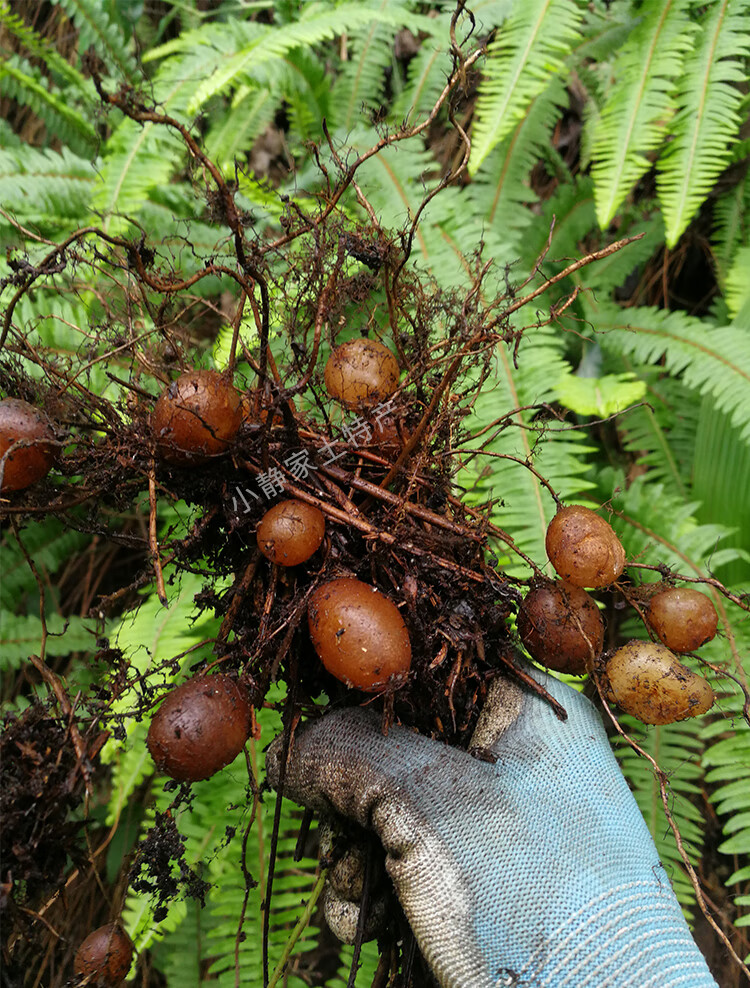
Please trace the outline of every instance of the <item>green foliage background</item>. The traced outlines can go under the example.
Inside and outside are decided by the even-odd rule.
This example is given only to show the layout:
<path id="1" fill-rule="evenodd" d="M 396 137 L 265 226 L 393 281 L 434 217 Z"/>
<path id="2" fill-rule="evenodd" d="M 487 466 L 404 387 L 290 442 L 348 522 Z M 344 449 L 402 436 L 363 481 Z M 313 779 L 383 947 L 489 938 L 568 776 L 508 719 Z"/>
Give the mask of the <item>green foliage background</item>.
<path id="1" fill-rule="evenodd" d="M 574 274 L 536 301 L 538 323 L 523 335 L 517 362 L 501 347 L 470 424 L 476 432 L 510 410 L 545 402 L 567 410 L 578 428 L 537 427 L 531 412 L 513 411 L 514 426 L 496 434 L 461 476 L 476 503 L 498 496 L 492 516 L 535 561 L 544 561 L 544 533 L 555 504 L 533 473 L 499 453 L 530 460 L 565 501 L 608 503 L 629 558 L 696 576 L 710 572 L 740 595 L 750 590 L 750 189 L 747 131 L 750 4 L 745 0 L 585 3 L 580 0 L 476 0 L 474 39 L 489 39 L 467 125 L 472 141 L 469 183 L 444 189 L 425 209 L 411 261 L 445 287 L 466 285 L 468 260 L 478 248 L 520 280 L 532 270 L 553 229 L 548 252 L 529 288 L 563 269 L 568 260 L 623 236 L 645 233 L 638 243 Z M 0 238 L 2 248 L 23 246 L 33 261 L 49 248 L 22 235 L 22 227 L 54 242 L 92 221 L 111 233 L 159 232 L 160 247 L 186 275 L 230 249 L 208 213 L 183 145 L 171 131 L 102 113 L 81 56 L 91 45 L 115 82 L 143 83 L 163 111 L 200 131 L 207 152 L 240 187 L 239 201 L 260 231 L 276 228 L 284 193 L 308 211 L 320 179 L 307 143 L 324 144 L 323 119 L 342 154 L 369 148 L 385 130 L 425 117 L 450 74 L 449 29 L 453 3 L 380 0 L 236 3 L 226 0 L 207 13 L 190 4 L 164 5 L 160 20 L 133 3 L 61 0 L 56 5 L 77 37 L 76 50 L 64 52 L 30 23 L 22 7 L 3 0 L 0 90 L 44 126 L 32 143 L 0 121 Z M 248 781 L 242 764 L 196 787 L 194 799 L 177 820 L 188 864 L 212 884 L 204 910 L 180 900 L 158 921 L 146 894 L 129 892 L 123 912 L 128 929 L 169 985 L 235 984 L 235 942 L 245 886 L 237 840 L 224 839 L 227 826 L 241 829 L 248 813 Z M 628 724 L 670 777 L 674 815 L 694 863 L 702 861 L 707 822 L 715 812 L 726 863 L 719 877 L 740 926 L 748 924 L 750 828 L 750 730 L 742 717 L 743 695 L 732 680 L 717 679 L 718 707 L 701 720 L 648 729 Z M 139 609 L 105 630 L 150 683 L 165 683 L 164 662 L 212 636 L 214 620 L 196 612 L 197 579 L 185 573 L 166 613 L 151 589 Z M 429 142 L 418 139 L 376 155 L 357 175 L 384 228 L 403 228 L 445 169 Z M 103 756 L 112 769 L 105 824 L 116 825 L 133 795 L 144 802 L 135 829 L 143 835 L 170 802 L 142 744 L 149 725 L 126 718 L 127 740 L 108 742 Z M 35 581 L 10 538 L 3 543 L 2 670 L 6 677 L 20 668 L 42 632 L 34 601 Z M 65 352 L 78 351 L 81 331 L 100 317 L 95 294 L 78 288 L 64 298 L 40 288 L 13 316 L 33 342 Z M 625 292 L 622 287 L 687 251 L 697 243 L 708 256 L 719 291 L 689 312 L 675 295 Z M 296 811 L 285 804 L 272 925 L 272 966 L 314 882 L 314 864 L 291 865 Z M 695 915 L 695 897 L 664 819 L 656 781 L 647 764 L 623 747 L 621 761 L 689 917 Z M 722 635 L 701 652 L 746 684 L 750 668 L 750 624 L 746 613 L 710 589 L 720 614 Z M 51 580 L 70 554 L 83 551 L 88 539 L 51 518 L 24 526 L 25 546 Z M 237 964 L 242 985 L 260 984 L 260 883 L 248 902 Z M 60 614 L 49 597 L 50 655 L 67 655 L 92 647 L 90 622 Z M 287 176 L 273 184 L 252 172 L 250 150 L 281 119 Z M 262 879 L 269 807 L 262 803 L 245 852 L 249 870 Z M 558 134 L 572 118 L 581 120 L 578 156 L 567 156 Z M 316 941 L 310 927 L 297 945 L 296 972 L 284 984 L 304 984 L 304 954 Z M 93 366 L 87 384 L 114 398 L 118 386 Z M 563 320 L 544 325 L 551 306 L 578 291 Z M 356 984 L 369 985 L 378 957 L 370 947 Z M 226 361 L 227 331 L 221 332 L 211 352 L 219 367 Z M 516 556 L 498 560 L 511 574 L 528 576 Z M 270 710 L 261 722 L 264 744 L 278 727 Z M 262 745 L 251 744 L 255 778 L 262 777 Z M 86 688 L 88 674 L 71 666 L 69 680 Z M 413 40 L 413 58 L 396 55 L 405 40 Z M 626 637 L 644 635 L 635 623 L 619 630 Z M 469 18 L 460 19 L 458 41 L 469 33 Z M 353 194 L 342 205 L 362 217 Z M 517 326 L 535 319 L 522 309 Z M 599 422 L 621 411 L 615 426 Z"/>

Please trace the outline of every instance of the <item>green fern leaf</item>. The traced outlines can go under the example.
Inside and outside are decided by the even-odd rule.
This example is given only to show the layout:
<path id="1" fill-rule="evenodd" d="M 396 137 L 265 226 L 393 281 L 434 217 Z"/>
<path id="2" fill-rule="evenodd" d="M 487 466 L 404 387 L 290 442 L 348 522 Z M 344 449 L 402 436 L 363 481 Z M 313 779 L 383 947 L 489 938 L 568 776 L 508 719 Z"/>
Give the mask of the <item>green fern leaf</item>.
<path id="1" fill-rule="evenodd" d="M 662 359 L 666 370 L 674 376 L 679 376 L 686 386 L 698 393 L 712 396 L 717 408 L 726 412 L 737 429 L 739 439 L 750 443 L 750 337 L 738 326 L 711 327 L 703 321 L 680 312 L 669 312 L 647 307 L 633 308 L 622 311 L 608 305 L 590 309 L 590 318 L 597 331 L 600 344 L 606 350 L 631 357 L 642 364 L 653 364 Z"/>
<path id="2" fill-rule="evenodd" d="M 54 48 L 52 44 L 24 21 L 19 15 L 12 12 L 7 0 L 0 2 L 0 23 L 30 54 L 43 61 L 46 69 L 58 84 L 66 83 L 78 89 L 82 95 L 91 96 L 94 92 L 92 84 Z"/>
<path id="3" fill-rule="evenodd" d="M 608 226 L 622 201 L 635 183 L 651 166 L 649 156 L 664 140 L 666 126 L 673 112 L 672 94 L 675 81 L 680 75 L 685 54 L 690 48 L 695 30 L 688 17 L 690 0 L 666 0 L 645 8 L 643 20 L 636 26 L 621 50 L 612 70 L 612 84 L 609 97 L 601 109 L 592 138 L 593 177 L 598 222 L 602 230 Z"/>
<path id="4" fill-rule="evenodd" d="M 21 535 L 25 549 L 34 561 L 36 567 L 42 578 L 52 577 L 62 565 L 75 556 L 79 550 L 88 543 L 89 537 L 65 525 L 56 518 L 50 517 L 40 521 L 33 521 L 23 528 Z M 16 611 L 22 609 L 28 611 L 27 595 L 38 593 L 36 580 L 21 549 L 13 539 L 2 539 L 2 579 L 0 583 L 0 609 Z"/>
<path id="5" fill-rule="evenodd" d="M 363 30 L 353 32 L 347 40 L 348 50 L 347 59 L 337 79 L 331 102 L 331 124 L 333 128 L 345 133 L 360 121 L 363 110 L 373 113 L 379 110 L 383 98 L 387 70 L 394 62 L 393 47 L 397 28 L 391 24 L 384 24 L 379 19 L 370 21 Z M 380 0 L 382 10 L 388 5 L 389 0 Z"/>
<path id="6" fill-rule="evenodd" d="M 452 68 L 452 60 L 444 42 L 448 35 L 450 17 L 442 14 L 433 21 L 433 33 L 422 39 L 419 49 L 409 63 L 406 83 L 394 101 L 390 117 L 396 124 L 408 120 L 414 123 L 430 112 L 446 83 Z"/>
<path id="7" fill-rule="evenodd" d="M 750 444 L 738 442 L 737 429 L 726 414 L 716 408 L 711 398 L 703 398 L 694 438 L 693 485 L 693 496 L 701 501 L 697 514 L 699 520 L 706 521 L 717 519 L 734 528 L 734 533 L 727 543 L 741 549 L 750 547 L 750 498 L 738 496 L 738 492 L 750 490 Z M 738 558 L 717 572 L 717 565 L 712 560 L 712 571 L 729 586 L 750 579 L 750 564 Z"/>
<path id="8" fill-rule="evenodd" d="M 586 455 L 589 451 L 580 432 L 559 430 L 544 423 L 533 423 L 529 412 L 512 411 L 537 403 L 554 401 L 557 395 L 556 382 L 570 370 L 563 357 L 563 344 L 559 333 L 549 327 L 535 327 L 531 334 L 525 334 L 519 348 L 517 370 L 506 347 L 498 348 L 494 372 L 484 386 L 473 406 L 473 415 L 466 425 L 475 433 L 508 413 L 513 413 L 509 425 L 485 446 L 487 456 L 480 456 L 459 474 L 459 483 L 468 488 L 471 502 L 481 503 L 492 497 L 501 499 L 492 509 L 491 520 L 512 536 L 519 548 L 533 559 L 542 560 L 547 555 L 544 546 L 547 526 L 555 512 L 555 502 L 534 474 L 522 465 L 527 459 L 564 499 L 569 499 L 592 486 L 583 476 L 587 470 Z M 504 569 L 514 575 L 529 576 L 527 565 L 516 556 L 508 554 L 500 559 Z M 492 454 L 505 454 L 521 459 L 521 463 L 503 459 L 493 459 Z M 495 551 L 507 549 L 499 542 Z"/>
<path id="9" fill-rule="evenodd" d="M 96 177 L 91 162 L 64 149 L 59 153 L 49 150 L 42 150 L 25 145 L 0 149 L 0 202 L 23 226 L 35 228 L 43 235 L 51 238 L 63 235 L 85 222 L 88 216 L 88 208 L 95 186 Z M 5 245 L 18 244 L 19 231 L 0 215 L 0 241 Z"/>
<path id="10" fill-rule="evenodd" d="M 750 245 L 739 248 L 735 253 L 731 266 L 727 272 L 725 282 L 725 297 L 729 314 L 733 319 L 737 316 L 750 299 L 750 249 Z"/>
<path id="11" fill-rule="evenodd" d="M 489 45 L 483 79 L 480 85 L 472 134 L 471 173 L 475 174 L 486 157 L 523 117 L 532 99 L 546 89 L 552 76 L 563 71 L 565 59 L 576 39 L 580 38 L 581 8 L 574 0 L 530 0 L 517 8 L 501 29 L 497 38 Z"/>
<path id="12" fill-rule="evenodd" d="M 250 43 L 236 49 L 235 54 L 220 65 L 198 88 L 188 108 L 189 113 L 196 113 L 211 98 L 243 83 L 252 76 L 256 68 L 268 60 L 281 57 L 299 46 L 311 46 L 339 35 L 345 25 L 347 32 L 354 32 L 375 21 L 396 27 L 407 26 L 418 31 L 427 18 L 413 13 L 369 3 L 343 3 L 333 8 L 313 1 L 303 7 L 298 21 L 280 26 L 264 26 Z"/>
<path id="13" fill-rule="evenodd" d="M 731 191 L 718 199 L 714 206 L 714 232 L 712 237 L 713 257 L 720 285 L 724 287 L 726 276 L 734 261 L 738 248 L 750 244 L 750 228 L 747 221 L 750 216 L 750 175 L 746 175 Z"/>
<path id="14" fill-rule="evenodd" d="M 95 129 L 65 95 L 52 92 L 46 79 L 42 76 L 41 71 L 15 55 L 0 61 L 0 92 L 10 96 L 23 105 L 28 105 L 46 125 L 51 134 L 69 142 L 74 148 L 84 146 L 93 149 L 97 143 L 97 137 Z"/>
<path id="15" fill-rule="evenodd" d="M 737 84 L 746 83 L 748 78 L 742 59 L 750 54 L 750 20 L 746 0 L 716 0 L 708 8 L 693 52 L 686 61 L 677 99 L 679 110 L 673 125 L 674 139 L 657 164 L 657 189 L 665 220 L 667 246 L 673 247 L 710 190 L 731 156 L 731 145 L 736 139 L 742 120 L 739 110 L 743 95 Z"/>
<path id="16" fill-rule="evenodd" d="M 647 468 L 649 482 L 661 482 L 688 499 L 692 476 L 696 438 L 701 406 L 701 400 L 678 380 L 658 376 L 647 368 L 641 375 L 648 389 L 644 405 L 630 410 L 618 420 L 618 427 L 625 448 L 634 455 L 638 464 Z"/>
<path id="17" fill-rule="evenodd" d="M 526 114 L 516 124 L 475 174 L 474 180 L 462 193 L 470 200 L 474 222 L 482 221 L 495 236 L 487 242 L 488 249 L 497 263 L 514 260 L 524 249 L 527 230 L 535 218 L 527 206 L 538 199 L 531 187 L 530 180 L 532 168 L 543 154 L 553 127 L 561 112 L 561 103 L 567 99 L 560 80 L 555 80 L 545 91 L 532 99 Z"/>
<path id="18" fill-rule="evenodd" d="M 36 615 L 16 615 L 8 611 L 0 611 L 0 669 L 6 671 L 21 668 L 31 654 L 39 654 L 42 640 L 42 620 Z M 46 617 L 47 636 L 45 649 L 47 656 L 63 656 L 80 651 L 90 651 L 96 640 L 96 630 L 93 626 L 85 624 L 81 618 L 75 616 L 64 618 L 54 612 Z"/>
<path id="19" fill-rule="evenodd" d="M 78 42 L 79 50 L 83 52 L 93 45 L 99 57 L 120 75 L 130 82 L 135 83 L 139 78 L 139 70 L 121 30 L 110 18 L 106 10 L 98 0 L 56 0 L 57 4 L 64 10 L 79 32 Z"/>

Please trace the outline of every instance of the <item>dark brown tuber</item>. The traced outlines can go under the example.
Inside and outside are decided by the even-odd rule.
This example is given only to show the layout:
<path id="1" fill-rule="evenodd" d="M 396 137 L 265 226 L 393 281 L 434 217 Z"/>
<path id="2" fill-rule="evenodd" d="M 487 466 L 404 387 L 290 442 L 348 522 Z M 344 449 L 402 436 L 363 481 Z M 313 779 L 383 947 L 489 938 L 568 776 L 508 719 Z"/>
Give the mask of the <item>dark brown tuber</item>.
<path id="1" fill-rule="evenodd" d="M 129 972 L 133 956 L 133 945 L 129 937 L 118 924 L 107 924 L 90 933 L 77 949 L 74 961 L 74 971 L 79 978 L 87 978 L 89 985 L 110 988 L 121 984 Z"/>
<path id="2" fill-rule="evenodd" d="M 228 451 L 242 424 L 243 414 L 241 396 L 226 376 L 212 370 L 200 370 L 184 373 L 170 384 L 156 402 L 152 415 L 152 426 L 155 436 L 157 453 L 163 460 L 178 465 L 187 465 L 203 463 Z"/>
<path id="3" fill-rule="evenodd" d="M 21 490 L 45 477 L 58 458 L 54 432 L 45 414 L 32 405 L 20 399 L 7 398 L 0 401 L 0 490 L 5 491 Z"/>
<path id="4" fill-rule="evenodd" d="M 347 685 L 365 691 L 376 691 L 389 685 L 396 685 L 405 678 L 411 666 L 411 646 L 408 632 L 400 612 L 392 602 L 375 588 L 354 578 L 340 578 L 321 585 L 311 597 L 308 610 L 308 619 L 311 636 L 316 651 L 327 670 Z"/>
<path id="5" fill-rule="evenodd" d="M 257 530 L 257 541 L 260 551 L 272 562 L 285 567 L 295 566 L 308 560 L 319 548 L 325 535 L 325 518 L 321 511 L 314 506 L 299 500 L 289 499 L 275 505 L 262 517 Z"/>
<path id="6" fill-rule="evenodd" d="M 523 601 L 518 616 L 518 631 L 524 646 L 535 659 L 550 668 L 563 673 L 578 675 L 593 667 L 593 660 L 602 651 L 604 636 L 604 624 L 596 602 L 586 591 L 563 581 L 542 583 L 532 588 Z"/>
<path id="7" fill-rule="evenodd" d="M 163 701 L 152 721 L 148 732 L 147 745 L 158 769 L 178 781 L 197 781 L 208 778 L 233 761 L 242 749 L 249 736 L 251 727 L 251 706 L 244 689 L 228 676 L 219 674 L 195 677 L 170 692 Z"/>
<path id="8" fill-rule="evenodd" d="M 559 576 L 578 587 L 605 587 L 617 580 L 623 571 L 625 563 L 625 553 L 622 545 L 610 525 L 593 511 L 579 504 L 560 509 L 548 526 L 546 537 L 546 548 L 549 559 Z"/>
<path id="9" fill-rule="evenodd" d="M 336 347 L 326 364 L 324 375 L 326 388 L 329 394 L 348 408 L 361 408 L 373 406 L 390 397 L 398 387 L 399 373 L 398 363 L 393 353 L 381 343 L 360 337 Z"/>
<path id="10" fill-rule="evenodd" d="M 718 625 L 718 616 L 714 606 L 707 596 L 694 589 L 673 587 L 659 592 L 650 600 L 646 613 L 648 624 L 667 647 L 676 652 L 683 653 L 692 651 L 709 641 L 715 636 Z"/>

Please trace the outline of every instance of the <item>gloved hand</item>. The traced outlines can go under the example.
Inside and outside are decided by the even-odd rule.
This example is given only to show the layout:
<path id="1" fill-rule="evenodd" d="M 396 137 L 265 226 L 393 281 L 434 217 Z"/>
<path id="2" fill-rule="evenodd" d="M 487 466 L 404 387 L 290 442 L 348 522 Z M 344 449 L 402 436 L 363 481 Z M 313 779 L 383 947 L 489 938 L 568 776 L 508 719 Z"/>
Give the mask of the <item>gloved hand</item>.
<path id="1" fill-rule="evenodd" d="M 502 679 L 493 685 L 471 746 L 491 751 L 494 764 L 396 726 L 383 738 L 377 717 L 361 709 L 333 713 L 296 732 L 286 772 L 284 795 L 313 809 L 338 813 L 377 833 L 386 851 L 386 867 L 420 947 L 442 988 L 679 988 L 709 988 L 716 985 L 691 937 L 642 816 L 615 760 L 598 714 L 587 699 L 554 678 L 534 669 L 532 674 L 567 708 L 568 720 L 562 723 L 543 700 Z M 268 751 L 267 768 L 272 785 L 278 783 L 282 747 L 277 740 Z"/>

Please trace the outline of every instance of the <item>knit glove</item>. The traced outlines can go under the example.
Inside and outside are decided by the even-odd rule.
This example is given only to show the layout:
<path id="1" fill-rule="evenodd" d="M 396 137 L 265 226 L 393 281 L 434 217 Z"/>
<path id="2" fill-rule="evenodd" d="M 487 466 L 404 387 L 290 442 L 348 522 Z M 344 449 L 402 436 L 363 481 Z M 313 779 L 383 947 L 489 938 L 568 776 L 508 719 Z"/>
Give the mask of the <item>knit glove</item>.
<path id="1" fill-rule="evenodd" d="M 377 717 L 359 708 L 330 714 L 296 732 L 285 775 L 284 795 L 317 811 L 342 815 L 377 834 L 385 850 L 387 870 L 423 955 L 443 988 L 716 988 L 703 958 L 694 943 L 644 821 L 620 771 L 597 712 L 586 698 L 556 679 L 535 669 L 531 673 L 567 709 L 568 719 L 562 723 L 542 699 L 503 679 L 494 682 L 471 744 L 482 759 L 396 726 L 384 738 Z M 278 785 L 282 747 L 278 739 L 268 751 L 267 768 L 271 785 Z"/>

